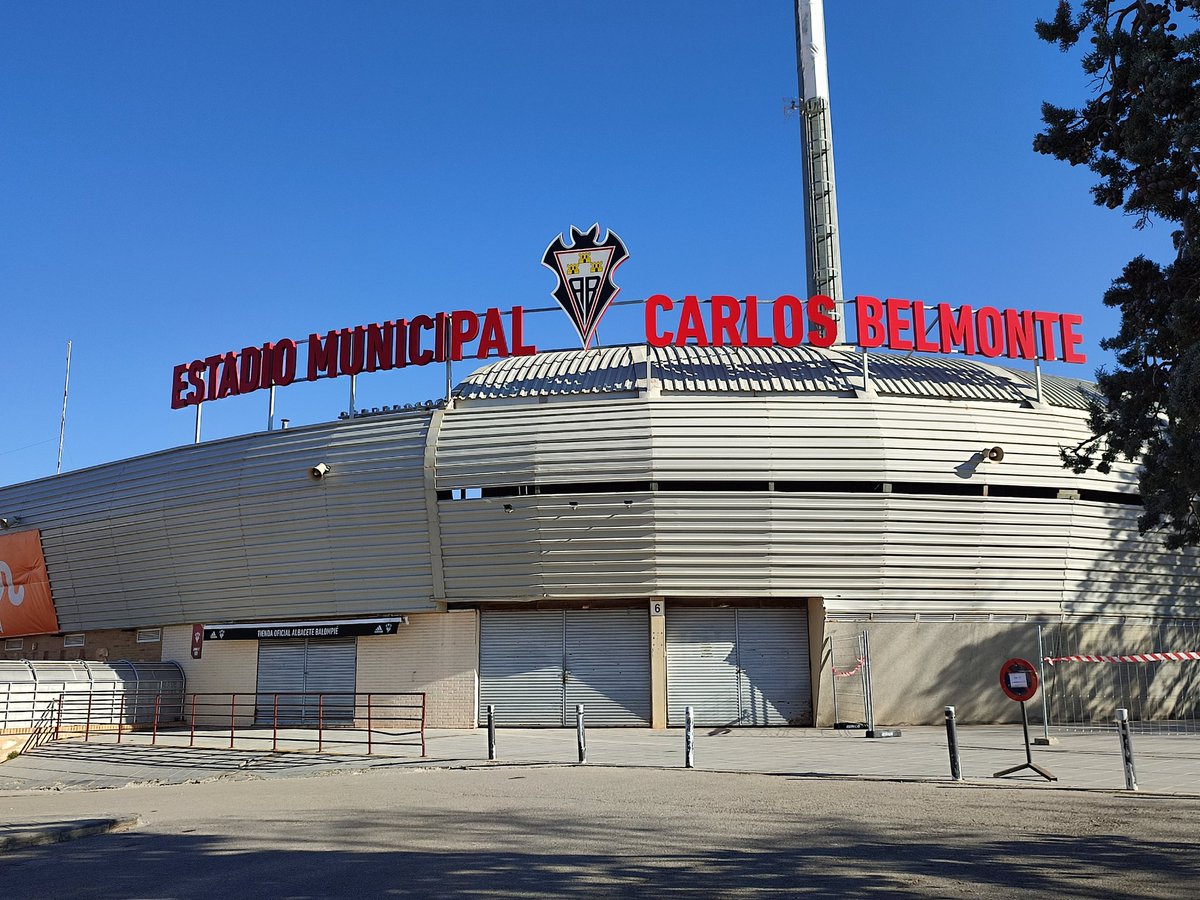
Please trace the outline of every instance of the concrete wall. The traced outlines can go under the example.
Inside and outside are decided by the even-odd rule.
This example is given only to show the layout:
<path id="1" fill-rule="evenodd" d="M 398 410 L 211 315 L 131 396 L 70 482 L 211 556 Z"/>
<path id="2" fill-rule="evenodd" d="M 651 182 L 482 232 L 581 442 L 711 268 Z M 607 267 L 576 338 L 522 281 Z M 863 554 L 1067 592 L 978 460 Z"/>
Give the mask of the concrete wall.
<path id="1" fill-rule="evenodd" d="M 1027 623 L 955 622 L 944 623 L 912 622 L 892 623 L 826 622 L 826 638 L 842 641 L 864 631 L 869 633 L 875 721 L 876 725 L 937 724 L 944 720 L 943 707 L 954 704 L 961 724 L 1019 721 L 1019 706 L 1001 693 L 998 673 L 1005 660 L 1016 657 L 1037 661 L 1036 626 Z M 825 726 L 833 724 L 832 679 L 827 644 L 823 648 L 822 683 L 818 723 Z M 855 701 L 859 677 L 837 679 L 842 720 L 857 720 Z M 841 671 L 854 667 L 855 659 L 839 652 L 836 664 Z"/>
<path id="2" fill-rule="evenodd" d="M 827 621 L 822 654 L 818 725 L 828 727 L 834 723 L 830 642 L 843 649 L 862 631 L 869 633 L 875 725 L 942 724 L 945 706 L 954 705 L 961 724 L 1020 722 L 1020 706 L 1001 691 L 999 677 L 1002 663 L 1017 656 L 1038 665 L 1038 622 L 875 622 Z M 1097 664 L 1064 662 L 1046 670 L 1046 697 L 1051 724 L 1078 721 L 1111 722 L 1116 708 L 1129 708 L 1134 719 L 1166 719 L 1195 714 L 1200 702 L 1200 662 Z M 1082 654 L 1107 655 L 1199 649 L 1195 620 L 1135 621 L 1043 623 L 1043 639 L 1046 656 Z M 858 677 L 838 679 L 839 719 L 856 721 Z M 1042 693 L 1027 704 L 1031 723 L 1042 724 Z M 839 671 L 852 668 L 856 660 L 839 648 L 835 661 Z"/>

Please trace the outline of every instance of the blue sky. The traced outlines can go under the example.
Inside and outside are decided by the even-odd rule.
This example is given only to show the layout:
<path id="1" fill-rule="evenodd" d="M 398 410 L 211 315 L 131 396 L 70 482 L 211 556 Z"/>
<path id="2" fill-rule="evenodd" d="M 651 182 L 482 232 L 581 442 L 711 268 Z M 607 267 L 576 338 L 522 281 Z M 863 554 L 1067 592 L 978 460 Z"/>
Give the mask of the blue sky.
<path id="1" fill-rule="evenodd" d="M 618 274 L 622 300 L 665 294 L 803 294 L 804 272 L 798 121 L 783 114 L 784 99 L 797 95 L 792 10 L 787 0 L 581 3 L 225 2 L 18 3 L 0 2 L 0 369 L 0 455 L 7 484 L 54 473 L 66 340 L 74 342 L 64 469 L 78 468 L 191 442 L 194 414 L 168 405 L 173 365 L 250 344 L 444 309 L 549 305 L 555 278 L 539 264 L 543 249 L 558 232 L 597 221 L 623 236 L 631 255 Z M 1132 255 L 1167 256 L 1169 228 L 1133 231 L 1127 218 L 1090 204 L 1088 173 L 1031 152 L 1041 101 L 1076 102 L 1086 87 L 1076 59 L 1036 40 L 1032 21 L 1053 11 L 1053 0 L 983 3 L 919 0 L 913 3 L 828 3 L 826 18 L 846 293 L 1083 313 L 1087 365 L 1051 369 L 1086 378 L 1104 358 L 1096 345 L 1116 324 L 1099 297 Z M 438 397 L 444 372 L 430 367 L 359 377 L 360 407 Z M 298 425 L 333 419 L 347 403 L 347 379 L 280 389 L 276 413 Z M 205 439 L 265 428 L 266 394 L 262 392 L 204 406 Z M 611 312 L 600 329 L 605 343 L 641 340 L 641 319 L 631 310 Z M 566 317 L 549 313 L 531 321 L 539 347 L 571 346 Z"/>

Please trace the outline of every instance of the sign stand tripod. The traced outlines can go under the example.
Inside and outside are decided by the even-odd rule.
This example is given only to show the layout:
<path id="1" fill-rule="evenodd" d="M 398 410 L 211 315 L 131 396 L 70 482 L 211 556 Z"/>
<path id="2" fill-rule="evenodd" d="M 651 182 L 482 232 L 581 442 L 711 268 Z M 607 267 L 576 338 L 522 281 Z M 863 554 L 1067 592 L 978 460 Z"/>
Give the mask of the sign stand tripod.
<path id="1" fill-rule="evenodd" d="M 1028 716 L 1026 702 L 1036 694 L 1038 687 L 1038 677 L 1032 664 L 1022 659 L 1011 659 L 1003 665 L 1000 675 L 1001 686 L 1007 696 L 1016 701 L 1020 701 L 1026 762 L 995 773 L 994 777 L 1003 777 L 1027 769 L 1031 770 L 1048 781 L 1057 781 L 1057 777 L 1047 770 L 1033 762 L 1030 740 Z"/>

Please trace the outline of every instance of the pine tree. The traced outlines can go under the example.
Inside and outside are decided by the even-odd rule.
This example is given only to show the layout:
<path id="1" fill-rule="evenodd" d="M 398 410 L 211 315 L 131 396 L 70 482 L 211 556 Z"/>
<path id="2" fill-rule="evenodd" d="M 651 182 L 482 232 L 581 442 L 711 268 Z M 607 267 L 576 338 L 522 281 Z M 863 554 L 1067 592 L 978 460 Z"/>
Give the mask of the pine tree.
<path id="1" fill-rule="evenodd" d="M 1140 532 L 1163 531 L 1168 548 L 1200 545 L 1200 169 L 1200 0 L 1175 0 L 1171 3 L 1060 0 L 1053 20 L 1036 22 L 1037 36 L 1070 52 L 1088 32 L 1091 48 L 1081 59 L 1093 96 L 1077 110 L 1043 103 L 1045 130 L 1034 138 L 1034 150 L 1092 170 L 1100 179 L 1090 188 L 1097 205 L 1123 210 L 1140 230 L 1154 219 L 1173 224 L 1174 259 L 1162 264 L 1138 255 L 1104 294 L 1104 303 L 1121 311 L 1120 330 L 1100 344 L 1115 355 L 1116 367 L 1096 374 L 1102 399 L 1088 411 L 1092 437 L 1063 453 L 1064 464 L 1080 474 L 1093 467 L 1105 474 L 1119 458 L 1142 462 Z"/>

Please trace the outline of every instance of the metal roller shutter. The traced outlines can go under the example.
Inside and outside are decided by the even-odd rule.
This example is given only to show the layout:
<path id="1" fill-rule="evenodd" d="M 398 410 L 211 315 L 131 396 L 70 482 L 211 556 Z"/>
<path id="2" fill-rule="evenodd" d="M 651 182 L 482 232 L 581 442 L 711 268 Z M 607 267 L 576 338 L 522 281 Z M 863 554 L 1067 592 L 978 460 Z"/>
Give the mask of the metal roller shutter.
<path id="1" fill-rule="evenodd" d="M 495 705 L 498 725 L 562 725 L 564 716 L 563 661 L 563 615 L 561 611 L 482 611 L 480 618 L 480 723 L 486 722 L 486 706 Z"/>
<path id="2" fill-rule="evenodd" d="M 574 722 L 576 705 L 583 704 L 587 723 L 604 726 L 647 725 L 650 719 L 649 615 L 647 608 L 604 610 L 572 610 L 565 613 L 566 681 L 566 712 L 569 722 Z"/>
<path id="3" fill-rule="evenodd" d="M 666 611 L 668 697 L 668 724 L 683 725 L 685 706 L 693 706 L 698 725 L 795 725 L 812 723 L 811 681 L 806 609 L 800 608 L 759 609 L 755 608 L 670 608 Z"/>
<path id="4" fill-rule="evenodd" d="M 320 713 L 323 722 L 352 722 L 354 718 L 357 658 L 355 638 L 328 640 L 308 640 L 305 675 L 306 713 L 312 720 L 317 716 L 318 693 L 326 693 Z"/>
<path id="5" fill-rule="evenodd" d="M 587 721 L 596 725 L 648 725 L 650 713 L 649 631 L 648 611 L 643 609 L 620 609 L 614 610 L 480 611 L 480 723 L 486 722 L 486 706 L 495 705 L 498 725 L 561 726 L 573 724 L 576 704 L 584 704 Z"/>
<path id="6" fill-rule="evenodd" d="M 704 725 L 727 725 L 739 723 L 740 711 L 738 688 L 736 645 L 736 615 L 734 609 L 716 609 L 673 607 L 667 604 L 666 615 L 668 701 L 668 724 L 683 725 L 686 706 L 693 706 L 697 724 Z"/>
<path id="7" fill-rule="evenodd" d="M 320 720 L 329 724 L 353 721 L 356 662 L 356 639 L 314 640 L 302 639 L 259 640 L 256 721 L 261 724 L 269 724 L 277 720 L 280 724 L 315 724 Z"/>
<path id="8" fill-rule="evenodd" d="M 275 719 L 276 711 L 275 704 L 278 703 L 278 722 L 290 723 L 303 719 L 303 700 L 292 693 L 304 690 L 306 638 L 278 640 L 260 640 L 258 646 L 256 722 L 260 724 L 271 724 Z"/>
<path id="9" fill-rule="evenodd" d="M 737 609 L 739 688 L 743 725 L 799 725 L 812 723 L 811 688 L 807 617 L 804 609 Z"/>

